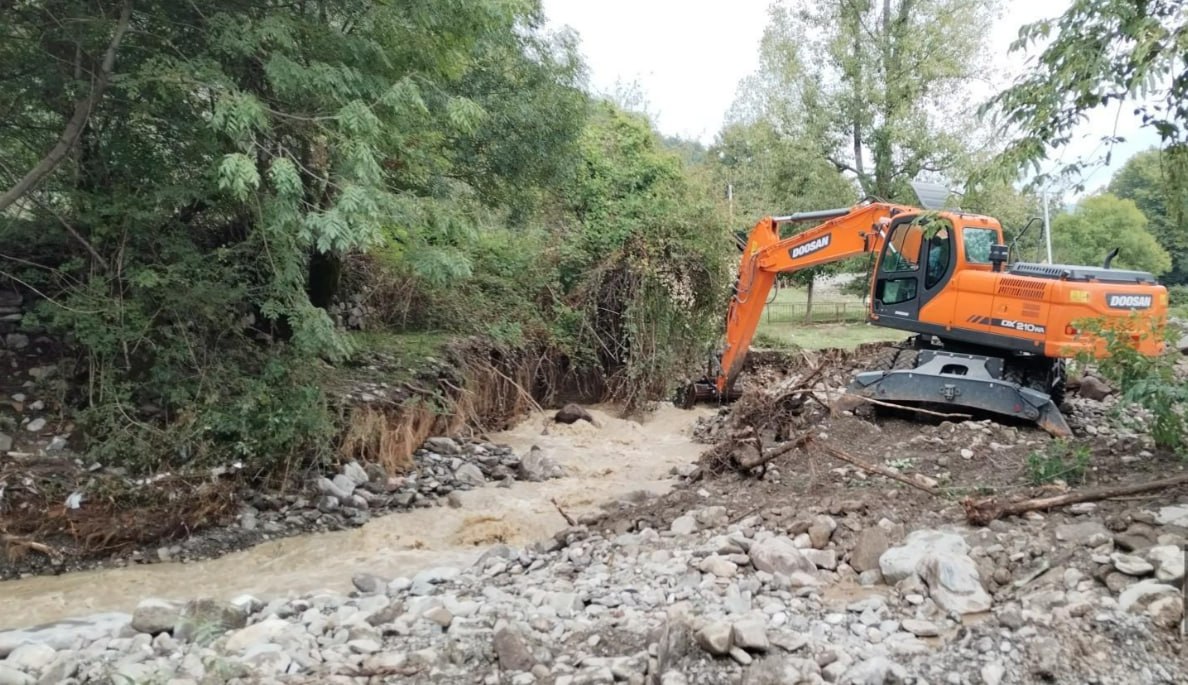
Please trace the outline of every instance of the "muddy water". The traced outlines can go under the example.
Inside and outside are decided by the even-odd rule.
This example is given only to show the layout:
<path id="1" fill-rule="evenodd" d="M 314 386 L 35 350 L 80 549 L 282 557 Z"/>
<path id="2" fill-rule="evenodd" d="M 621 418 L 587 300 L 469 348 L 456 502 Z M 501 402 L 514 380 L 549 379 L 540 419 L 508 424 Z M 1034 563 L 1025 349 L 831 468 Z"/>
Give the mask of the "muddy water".
<path id="1" fill-rule="evenodd" d="M 543 483 L 516 482 L 511 488 L 486 487 L 462 493 L 462 508 L 437 507 L 378 517 L 361 528 L 275 540 L 209 561 L 142 565 L 0 582 L 0 628 L 20 627 L 104 611 L 129 611 L 145 596 L 181 599 L 202 596 L 229 598 L 244 592 L 265 598 L 325 589 L 347 591 L 353 573 L 364 571 L 390 577 L 412 574 L 427 567 L 471 564 L 489 545 L 502 542 L 519 546 L 550 535 L 567 525 L 549 499 L 553 498 L 572 516 L 596 510 L 599 504 L 637 490 L 664 492 L 673 484 L 668 475 L 672 466 L 693 461 L 703 447 L 691 441 L 690 430 L 697 417 L 712 413 L 708 409 L 684 411 L 665 404 L 642 423 L 617 418 L 609 408 L 593 408 L 599 427 L 583 422 L 568 426 L 551 423 L 549 414 L 534 414 L 511 430 L 491 435 L 494 442 L 509 444 L 521 454 L 536 444 L 569 470 L 568 477 Z"/>

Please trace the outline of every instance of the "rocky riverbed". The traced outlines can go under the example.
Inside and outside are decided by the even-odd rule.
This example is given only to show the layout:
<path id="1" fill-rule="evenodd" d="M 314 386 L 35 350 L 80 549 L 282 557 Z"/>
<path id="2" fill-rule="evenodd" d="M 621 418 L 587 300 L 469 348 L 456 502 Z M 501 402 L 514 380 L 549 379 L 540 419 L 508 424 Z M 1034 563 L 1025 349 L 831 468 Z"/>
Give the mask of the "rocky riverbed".
<path id="1" fill-rule="evenodd" d="M 1112 532 L 1092 507 L 1082 507 L 1073 523 L 909 530 L 905 523 L 886 519 L 854 532 L 851 517 L 805 513 L 788 524 L 782 516 L 755 514 L 735 519 L 727 506 L 712 505 L 686 512 L 664 530 L 649 528 L 620 534 L 580 525 L 526 547 L 493 546 L 473 566 L 431 568 L 406 578 L 355 573 L 351 593 L 316 592 L 266 601 L 243 595 L 229 602 L 143 599 L 130 613 L 0 635 L 0 683 L 243 682 L 367 683 L 390 682 L 479 683 L 985 683 L 1180 683 L 1188 681 L 1188 664 L 1178 651 L 1188 504 L 1145 512 L 1147 536 Z M 1030 574 L 1008 570 L 1033 565 Z"/>

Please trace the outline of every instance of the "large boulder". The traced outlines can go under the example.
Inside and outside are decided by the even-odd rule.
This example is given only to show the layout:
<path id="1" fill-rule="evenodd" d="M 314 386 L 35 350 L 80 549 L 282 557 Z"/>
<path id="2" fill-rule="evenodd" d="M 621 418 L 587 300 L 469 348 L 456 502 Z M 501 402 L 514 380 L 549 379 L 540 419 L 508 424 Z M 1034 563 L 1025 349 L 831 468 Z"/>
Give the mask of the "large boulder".
<path id="1" fill-rule="evenodd" d="M 778 573 L 789 576 L 796 572 L 815 574 L 817 568 L 815 564 L 804 556 L 789 538 L 782 536 L 775 536 L 753 544 L 749 552 L 751 562 L 757 570 L 763 571 L 774 574 Z"/>
<path id="2" fill-rule="evenodd" d="M 555 413 L 554 420 L 559 423 L 572 424 L 579 420 L 584 420 L 592 424 L 596 424 L 593 416 L 584 408 L 574 403 L 569 403 Z"/>
<path id="3" fill-rule="evenodd" d="M 894 584 L 916 573 L 920 561 L 931 554 L 942 558 L 967 555 L 969 546 L 961 535 L 952 532 L 924 529 L 915 531 L 908 535 L 903 544 L 889 549 L 879 557 L 879 567 L 887 584 Z"/>
<path id="4" fill-rule="evenodd" d="M 1112 391 L 1109 385 L 1102 380 L 1094 376 L 1086 376 L 1081 379 L 1078 391 L 1079 395 L 1088 399 L 1098 401 L 1104 400 Z"/>
<path id="5" fill-rule="evenodd" d="M 886 531 L 876 525 L 864 529 L 858 537 L 857 541 L 850 554 L 849 562 L 850 566 L 860 573 L 866 571 L 880 568 L 880 558 L 889 548 L 889 541 Z"/>
<path id="6" fill-rule="evenodd" d="M 179 619 L 182 606 L 176 602 L 155 598 L 147 598 L 140 601 L 134 610 L 131 623 L 132 628 L 138 632 L 153 634 L 164 632 L 171 632 Z"/>

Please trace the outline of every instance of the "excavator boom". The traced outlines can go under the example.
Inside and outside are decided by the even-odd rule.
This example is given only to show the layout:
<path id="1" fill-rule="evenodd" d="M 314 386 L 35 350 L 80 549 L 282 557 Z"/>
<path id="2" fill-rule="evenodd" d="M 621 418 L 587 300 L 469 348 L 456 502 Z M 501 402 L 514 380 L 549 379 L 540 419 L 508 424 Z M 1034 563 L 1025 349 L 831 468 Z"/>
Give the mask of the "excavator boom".
<path id="1" fill-rule="evenodd" d="M 840 261 L 880 249 L 891 217 L 912 208 L 888 203 L 872 202 L 851 208 L 813 212 L 766 218 L 758 222 L 751 233 L 741 258 L 738 281 L 727 312 L 727 338 L 720 362 L 721 370 L 713 383 L 719 396 L 727 395 L 739 373 L 762 314 L 769 294 L 778 273 L 793 273 L 804 269 Z M 780 238 L 780 225 L 823 219 L 822 224 L 787 238 Z"/>

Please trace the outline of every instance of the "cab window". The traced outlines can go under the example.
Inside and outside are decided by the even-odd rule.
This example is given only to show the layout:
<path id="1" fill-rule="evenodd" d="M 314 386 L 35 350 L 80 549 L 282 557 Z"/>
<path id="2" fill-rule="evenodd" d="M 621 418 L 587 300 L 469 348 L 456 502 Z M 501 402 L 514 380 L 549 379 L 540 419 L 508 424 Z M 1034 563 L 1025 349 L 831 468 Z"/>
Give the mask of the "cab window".
<path id="1" fill-rule="evenodd" d="M 997 241 L 997 231 L 986 228 L 965 227 L 962 234 L 965 260 L 969 263 L 990 264 L 990 249 Z"/>
<path id="2" fill-rule="evenodd" d="M 919 225 L 911 222 L 905 222 L 897 226 L 894 230 L 888 243 L 882 269 L 886 272 L 914 271 L 918 269 L 919 254 L 923 231 Z"/>
<path id="3" fill-rule="evenodd" d="M 951 231 L 946 227 L 942 227 L 929 239 L 929 243 L 925 277 L 925 288 L 932 288 L 943 280 L 948 271 L 951 260 L 952 246 Z"/>

